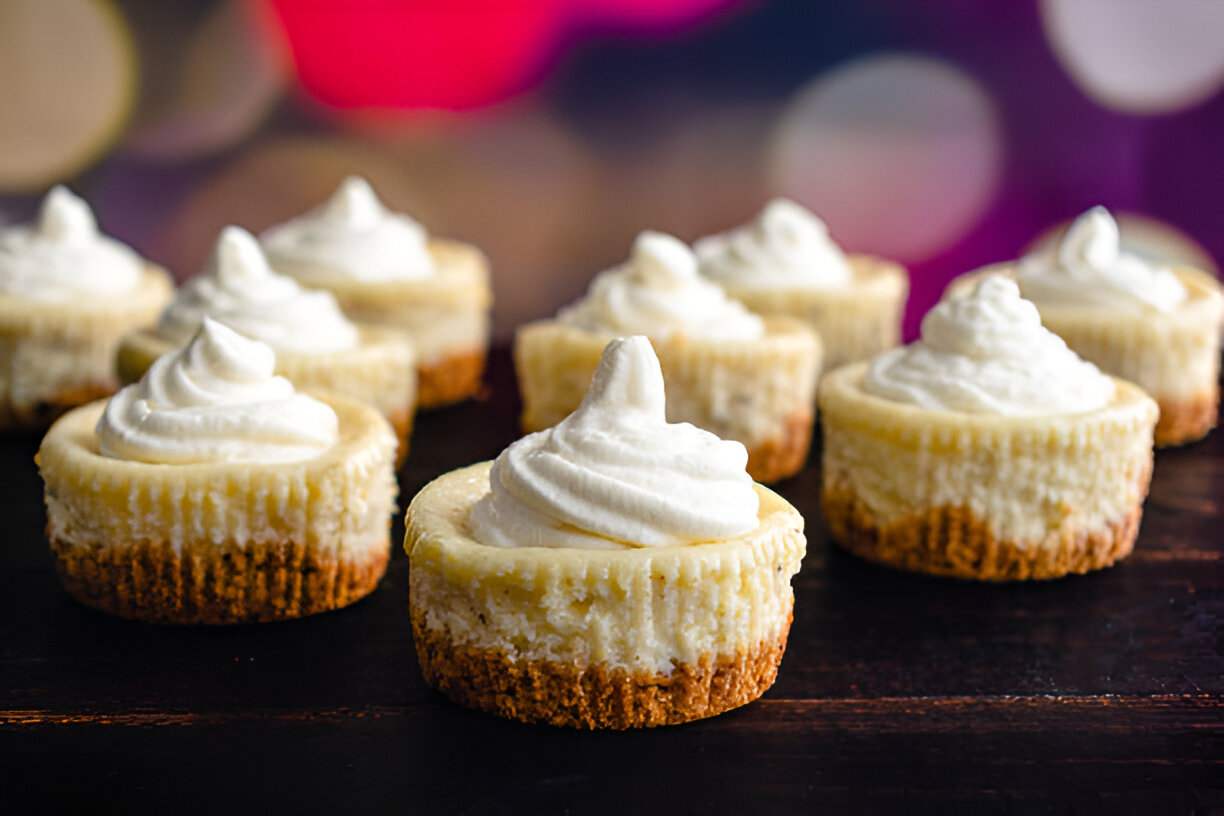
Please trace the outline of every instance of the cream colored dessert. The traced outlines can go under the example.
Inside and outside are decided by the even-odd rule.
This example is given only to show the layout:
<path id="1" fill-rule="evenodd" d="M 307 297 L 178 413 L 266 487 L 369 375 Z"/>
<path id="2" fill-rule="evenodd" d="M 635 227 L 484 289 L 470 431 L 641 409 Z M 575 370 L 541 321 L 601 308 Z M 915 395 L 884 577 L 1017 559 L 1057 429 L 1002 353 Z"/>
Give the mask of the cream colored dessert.
<path id="1" fill-rule="evenodd" d="M 514 355 L 523 404 L 522 427 L 529 432 L 555 425 L 580 405 L 606 342 L 615 337 L 633 334 L 649 335 L 660 361 L 667 386 L 667 416 L 672 422 L 690 422 L 723 438 L 741 441 L 749 450 L 748 472 L 758 481 L 769 482 L 794 474 L 806 460 L 814 414 L 814 393 L 821 360 L 821 342 L 809 328 L 794 318 L 755 316 L 697 274 L 695 257 L 683 243 L 662 233 L 644 232 L 638 237 L 628 263 L 597 276 L 584 299 L 562 311 L 553 319 L 526 324 L 516 333 Z"/>
<path id="2" fill-rule="evenodd" d="M 989 276 L 969 295 L 940 303 L 923 320 L 921 341 L 830 372 L 821 385 L 820 404 L 823 427 L 823 511 L 835 541 L 857 555 L 892 566 L 934 574 L 988 580 L 1052 578 L 1111 565 L 1132 551 L 1151 474 L 1156 405 L 1138 386 L 1109 377 L 1075 355 L 1059 338 L 1041 327 L 1036 307 L 1021 298 L 1013 281 Z"/>
<path id="3" fill-rule="evenodd" d="M 1162 413 L 1154 434 L 1157 446 L 1182 444 L 1201 438 L 1214 427 L 1218 418 L 1220 347 L 1224 324 L 1224 288 L 1209 274 L 1187 267 L 1163 268 L 1121 250 L 1117 224 L 1105 208 L 1095 207 L 1075 220 L 1054 250 L 1028 256 L 1016 263 L 996 265 L 953 282 L 947 293 L 952 296 L 967 291 L 983 274 L 1003 274 L 1015 278 L 1024 297 L 1035 302 L 1045 326 L 1064 339 L 1072 349 L 1107 373 L 1138 384 L 1155 399 Z"/>
<path id="4" fill-rule="evenodd" d="M 114 355 L 121 335 L 152 320 L 173 294 L 173 282 L 164 270 L 144 260 L 126 246 L 101 234 L 88 205 L 61 186 L 48 193 L 35 223 L 0 230 L 0 427 L 44 427 L 67 408 L 113 393 L 119 384 L 114 371 Z"/>
<path id="5" fill-rule="evenodd" d="M 422 226 L 403 214 L 388 212 L 364 179 L 349 176 L 329 201 L 309 212 L 264 232 L 260 237 L 269 260 L 277 272 L 295 278 L 304 285 L 330 291 L 346 314 L 354 320 L 391 326 L 408 332 L 418 353 L 419 407 L 434 408 L 467 399 L 479 392 L 489 341 L 492 294 L 487 257 L 476 248 L 461 242 L 428 236 Z"/>
<path id="6" fill-rule="evenodd" d="M 367 403 L 337 395 L 306 396 L 274 372 L 274 352 L 207 319 L 194 341 L 157 360 L 140 382 L 125 388 L 109 400 L 78 407 L 53 424 L 36 456 L 46 488 L 47 533 L 61 582 L 69 594 L 87 606 L 127 618 L 178 624 L 223 624 L 295 618 L 347 605 L 371 592 L 384 574 L 390 551 L 390 524 L 396 492 L 392 460 L 396 439 L 386 420 Z"/>
<path id="7" fill-rule="evenodd" d="M 907 273 L 900 265 L 877 257 L 859 254 L 846 255 L 830 238 L 825 224 L 805 208 L 787 199 L 776 199 L 768 204 L 755 221 L 727 233 L 700 238 L 693 246 L 703 275 L 716 283 L 758 315 L 786 315 L 803 320 L 819 334 L 824 347 L 824 366 L 826 370 L 893 348 L 900 342 L 901 323 L 909 286 Z"/>
<path id="8" fill-rule="evenodd" d="M 269 344 L 276 353 L 277 372 L 300 388 L 328 390 L 370 402 L 388 418 L 399 437 L 399 460 L 406 454 L 415 412 L 416 384 L 414 348 L 404 332 L 384 326 L 355 324 L 344 316 L 329 293 L 304 289 L 292 279 L 272 272 L 255 238 L 238 227 L 226 227 L 218 237 L 210 263 L 203 273 L 190 280 L 160 314 L 155 324 L 130 333 L 122 339 L 117 357 L 120 377 L 128 383 L 137 381 L 155 360 L 186 344 L 208 316 L 248 337 Z"/>
<path id="9" fill-rule="evenodd" d="M 610 342 L 581 407 L 556 427 L 522 438 L 495 460 L 448 473 L 425 487 L 408 508 L 405 546 L 410 558 L 410 602 L 414 639 L 425 680 L 459 703 L 513 719 L 587 728 L 649 727 L 711 716 L 754 700 L 773 683 L 785 646 L 794 607 L 790 581 L 805 554 L 802 517 L 787 502 L 747 477 L 745 448 L 689 425 L 666 423 L 662 372 L 647 339 L 635 337 Z"/>

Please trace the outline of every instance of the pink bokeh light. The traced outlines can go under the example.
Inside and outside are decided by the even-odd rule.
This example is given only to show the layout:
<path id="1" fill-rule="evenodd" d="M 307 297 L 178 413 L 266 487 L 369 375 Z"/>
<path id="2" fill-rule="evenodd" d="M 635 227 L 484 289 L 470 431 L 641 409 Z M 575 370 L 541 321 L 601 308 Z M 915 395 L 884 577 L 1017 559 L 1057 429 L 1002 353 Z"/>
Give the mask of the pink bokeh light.
<path id="1" fill-rule="evenodd" d="M 451 0 L 445 4 L 430 0 L 385 0 L 381 2 L 304 2 L 300 0 L 269 0 L 285 32 L 299 81 L 306 92 L 319 103 L 338 109 L 378 108 L 464 110 L 482 107 L 506 100 L 534 86 L 580 34 L 604 28 L 643 32 L 668 33 L 734 4 L 736 0 L 504 0 Z"/>

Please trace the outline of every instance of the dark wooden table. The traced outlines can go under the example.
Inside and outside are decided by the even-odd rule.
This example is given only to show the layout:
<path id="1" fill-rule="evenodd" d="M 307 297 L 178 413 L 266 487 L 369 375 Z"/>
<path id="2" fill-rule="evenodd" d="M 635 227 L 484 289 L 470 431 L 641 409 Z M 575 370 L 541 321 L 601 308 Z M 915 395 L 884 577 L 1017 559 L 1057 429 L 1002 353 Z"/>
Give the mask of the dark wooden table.
<path id="1" fill-rule="evenodd" d="M 1135 554 L 1121 565 L 1097 574 L 1038 584 L 987 586 L 896 573 L 858 561 L 832 548 L 818 511 L 818 456 L 802 474 L 777 486 L 807 517 L 809 552 L 796 583 L 795 621 L 778 681 L 762 700 L 711 720 L 645 732 L 590 733 L 514 724 L 456 707 L 424 685 L 416 663 L 407 616 L 407 559 L 398 546 L 388 576 L 373 596 L 349 609 L 296 622 L 222 629 L 169 628 L 129 623 L 90 611 L 69 600 L 58 587 L 44 540 L 41 483 L 32 462 L 36 437 L 0 439 L 0 484 L 4 491 L 0 581 L 0 769 L 6 805 L 36 810 L 332 812 L 485 813 L 797 812 L 1224 813 L 1224 430 L 1194 447 L 1160 452 Z M 433 475 L 494 455 L 517 434 L 514 386 L 505 353 L 496 356 L 487 400 L 419 417 L 411 455 L 401 475 L 402 505 Z"/>

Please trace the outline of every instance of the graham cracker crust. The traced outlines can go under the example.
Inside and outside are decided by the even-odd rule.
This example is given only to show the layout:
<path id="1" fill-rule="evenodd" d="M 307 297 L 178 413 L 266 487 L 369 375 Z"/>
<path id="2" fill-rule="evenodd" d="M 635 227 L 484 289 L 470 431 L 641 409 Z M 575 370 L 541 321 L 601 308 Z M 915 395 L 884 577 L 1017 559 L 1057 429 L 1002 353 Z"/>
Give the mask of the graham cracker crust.
<path id="1" fill-rule="evenodd" d="M 1175 446 L 1196 441 L 1202 438 L 1216 426 L 1218 415 L 1219 392 L 1218 387 L 1207 393 L 1200 393 L 1189 399 L 1176 401 L 1157 399 L 1160 413 L 1154 433 L 1154 442 L 1157 447 Z"/>
<path id="2" fill-rule="evenodd" d="M 323 558 L 314 549 L 292 541 L 269 545 L 204 544 L 177 554 L 166 542 L 139 542 L 129 545 L 77 545 L 49 537 L 56 569 L 66 593 L 84 605 L 119 617 L 157 623 L 222 625 L 292 619 L 340 608 L 356 601 L 373 591 L 385 572 L 390 554 L 390 542 L 358 560 Z"/>
<path id="3" fill-rule="evenodd" d="M 424 410 L 446 406 L 472 397 L 480 393 L 487 354 L 486 350 L 482 348 L 450 354 L 434 362 L 418 364 L 418 408 Z"/>
<path id="4" fill-rule="evenodd" d="M 850 488 L 825 485 L 822 495 L 823 514 L 837 544 L 861 558 L 896 568 L 942 576 L 988 581 L 1055 579 L 1072 573 L 1080 574 L 1112 565 L 1132 552 L 1142 513 L 1142 502 L 1137 503 L 1124 517 L 1103 529 L 1066 533 L 1055 548 L 997 538 L 966 506 L 942 506 L 880 526 Z"/>
<path id="5" fill-rule="evenodd" d="M 746 469 L 755 481 L 768 484 L 793 475 L 801 470 L 807 459 L 813 430 L 814 414 L 808 411 L 794 413 L 788 418 L 781 435 L 772 438 L 750 449 Z"/>
<path id="6" fill-rule="evenodd" d="M 44 398 L 31 405 L 15 406 L 6 402 L 0 406 L 0 430 L 9 429 L 23 429 L 36 430 L 48 428 L 55 420 L 71 409 L 95 400 L 108 397 L 115 393 L 115 388 L 109 385 L 95 382 L 83 384 L 70 388 L 66 388 Z"/>
<path id="7" fill-rule="evenodd" d="M 499 650 L 475 648 L 452 643 L 444 631 L 424 628 L 424 614 L 413 607 L 411 614 L 414 640 L 421 669 L 428 683 L 458 704 L 517 721 L 585 729 L 625 729 L 677 724 L 716 715 L 758 699 L 773 683 L 784 652 L 793 612 L 778 637 L 732 655 L 703 655 L 696 664 L 677 664 L 671 673 L 634 673 L 601 665 L 586 666 L 543 660 L 515 660 Z"/>

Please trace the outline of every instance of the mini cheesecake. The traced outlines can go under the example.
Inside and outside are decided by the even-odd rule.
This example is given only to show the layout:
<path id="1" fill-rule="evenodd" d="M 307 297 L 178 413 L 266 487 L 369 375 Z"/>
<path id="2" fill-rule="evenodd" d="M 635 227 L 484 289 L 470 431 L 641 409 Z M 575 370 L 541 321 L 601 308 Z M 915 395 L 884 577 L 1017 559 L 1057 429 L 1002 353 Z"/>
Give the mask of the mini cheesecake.
<path id="1" fill-rule="evenodd" d="M 791 578 L 799 569 L 805 550 L 802 516 L 780 497 L 758 484 L 759 523 L 755 531 L 735 539 L 669 547 L 610 550 L 486 546 L 473 538 L 467 522 L 472 507 L 488 492 L 490 463 L 485 462 L 441 476 L 421 491 L 408 508 L 405 545 L 410 561 L 410 616 L 421 669 L 428 683 L 458 703 L 511 719 L 572 727 L 620 729 L 674 724 L 711 716 L 754 700 L 773 684 L 785 647 L 793 612 Z"/>
<path id="2" fill-rule="evenodd" d="M 849 362 L 865 359 L 898 345 L 901 340 L 901 326 L 909 285 L 905 269 L 893 262 L 872 256 L 850 254 L 846 259 L 852 273 L 851 282 L 846 287 L 769 289 L 749 286 L 732 281 L 719 281 L 727 293 L 755 313 L 767 316 L 789 316 L 803 321 L 819 334 L 824 350 L 823 368 L 829 370 Z"/>
<path id="3" fill-rule="evenodd" d="M 344 606 L 372 592 L 386 569 L 390 550 L 390 521 L 397 489 L 392 463 L 395 436 L 381 413 L 362 401 L 334 394 L 305 395 L 276 373 L 273 349 L 206 318 L 191 343 L 158 360 L 142 380 L 108 399 L 74 409 L 55 423 L 45 436 L 36 458 L 44 482 L 48 538 L 61 582 L 68 593 L 86 606 L 126 618 L 176 624 L 229 624 L 295 618 Z"/>
<path id="4" fill-rule="evenodd" d="M 320 286 L 333 294 L 342 310 L 353 320 L 390 326 L 404 331 L 410 336 L 417 354 L 418 406 L 423 409 L 436 408 L 462 401 L 479 393 L 486 361 L 490 332 L 489 312 L 492 300 L 488 260 L 481 251 L 468 244 L 431 237 L 427 245 L 436 270 L 432 277 L 417 279 L 371 282 L 336 280 Z"/>
<path id="5" fill-rule="evenodd" d="M 866 362 L 829 372 L 821 383 L 820 406 L 823 435 L 822 511 L 835 541 L 855 555 L 897 568 L 946 576 L 994 581 L 1053 578 L 1107 567 L 1132 552 L 1152 471 L 1152 445 L 1157 405 L 1137 386 L 1115 378 L 1114 397 L 1103 407 L 1082 412 L 1036 416 L 1003 416 L 932 409 L 894 401 L 863 391 Z"/>
<path id="6" fill-rule="evenodd" d="M 144 259 L 131 248 L 101 233 L 87 203 L 62 186 L 55 186 L 44 199 L 38 217 L 32 223 L 0 227 L 0 428 L 44 428 L 65 410 L 114 393 L 118 385 L 113 360 L 121 335 L 153 321 L 175 291 L 168 271 Z"/>
<path id="7" fill-rule="evenodd" d="M 814 420 L 816 379 L 821 366 L 821 342 L 810 329 L 798 320 L 782 317 L 765 318 L 765 333 L 761 338 L 739 341 L 713 340 L 686 337 L 652 340 L 666 383 L 668 421 L 689 422 L 724 438 L 742 442 L 749 451 L 748 472 L 756 481 L 770 483 L 794 474 L 806 462 Z M 525 433 L 555 425 L 580 405 L 609 337 L 551 319 L 525 325 L 515 334 L 514 359 L 523 406 L 522 426 Z"/>
<path id="8" fill-rule="evenodd" d="M 579 406 L 606 345 L 616 337 L 647 336 L 662 367 L 668 422 L 689 422 L 722 438 L 741 442 L 749 451 L 748 473 L 757 481 L 772 482 L 796 473 L 806 460 L 815 408 L 815 389 L 822 358 L 821 341 L 807 325 L 790 317 L 762 318 L 728 296 L 722 288 L 700 276 L 696 256 L 686 244 L 664 233 L 645 231 L 636 237 L 628 260 L 595 276 L 583 298 L 559 311 L 555 317 L 522 326 L 515 335 L 514 358 L 523 405 L 522 424 L 527 433 L 555 425 Z"/>
<path id="9" fill-rule="evenodd" d="M 419 382 L 418 403 L 424 409 L 440 407 L 475 396 L 480 390 L 490 336 L 491 283 L 487 256 L 471 244 L 430 236 L 423 226 L 405 214 L 386 209 L 366 179 L 354 175 L 345 179 L 327 201 L 295 218 L 266 230 L 260 237 L 270 262 L 279 273 L 292 277 L 305 286 L 330 292 L 343 310 L 354 321 L 392 326 L 408 333 L 416 350 Z"/>
<path id="10" fill-rule="evenodd" d="M 68 409 L 111 394 L 122 384 L 115 372 L 115 356 L 122 337 L 136 328 L 152 323 L 173 294 L 173 283 L 166 270 L 149 264 L 142 270 L 141 284 L 129 293 L 93 296 L 62 302 L 34 302 L 12 295 L 0 293 L 0 427 L 43 428 Z"/>
<path id="11" fill-rule="evenodd" d="M 386 422 L 374 409 L 357 400 L 331 395 L 324 400 L 337 412 L 341 436 L 339 442 L 319 457 L 298 463 L 247 463 L 151 464 L 114 459 L 100 454 L 95 429 L 106 403 L 99 401 L 72 411 L 51 427 L 36 458 L 45 484 L 48 537 L 60 581 L 69 595 L 85 605 L 124 618 L 174 624 L 230 624 L 290 619 L 343 607 L 371 593 L 385 572 L 390 552 L 390 519 L 396 492 L 392 462 L 394 439 Z"/>
<path id="12" fill-rule="evenodd" d="M 780 197 L 768 203 L 753 221 L 727 232 L 703 237 L 693 244 L 701 273 L 755 313 L 766 316 L 783 315 L 803 320 L 819 335 L 824 347 L 824 368 L 828 369 L 869 357 L 898 345 L 904 306 L 908 292 L 908 275 L 901 265 L 870 255 L 846 255 L 830 237 L 827 226 L 815 214 L 793 201 Z"/>
<path id="13" fill-rule="evenodd" d="M 206 319 L 214 320 L 253 340 L 267 342 L 275 351 L 275 371 L 299 388 L 332 391 L 366 401 L 382 412 L 397 432 L 399 462 L 406 454 L 415 411 L 417 386 L 414 348 L 403 330 L 355 323 L 345 316 L 330 294 L 306 289 L 290 278 L 273 272 L 254 236 L 232 225 L 221 230 L 205 270 L 183 286 L 154 323 L 123 336 L 115 365 L 124 384 L 137 382 L 157 359 L 187 345 Z"/>

